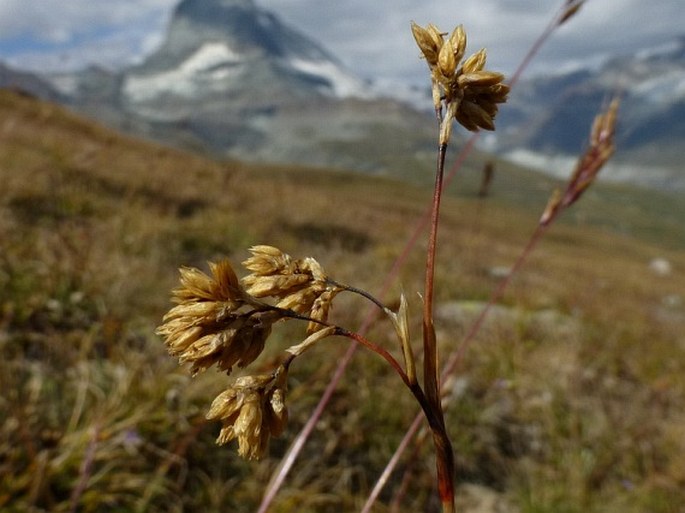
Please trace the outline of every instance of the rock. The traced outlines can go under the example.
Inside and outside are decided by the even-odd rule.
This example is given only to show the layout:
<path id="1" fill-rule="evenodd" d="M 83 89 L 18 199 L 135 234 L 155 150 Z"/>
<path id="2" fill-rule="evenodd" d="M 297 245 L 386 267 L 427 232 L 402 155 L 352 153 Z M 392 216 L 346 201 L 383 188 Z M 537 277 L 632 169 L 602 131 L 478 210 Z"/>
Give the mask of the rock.
<path id="1" fill-rule="evenodd" d="M 649 269 L 654 273 L 659 276 L 669 276 L 672 272 L 672 266 L 670 262 L 664 258 L 655 258 L 650 261 L 649 265 Z"/>

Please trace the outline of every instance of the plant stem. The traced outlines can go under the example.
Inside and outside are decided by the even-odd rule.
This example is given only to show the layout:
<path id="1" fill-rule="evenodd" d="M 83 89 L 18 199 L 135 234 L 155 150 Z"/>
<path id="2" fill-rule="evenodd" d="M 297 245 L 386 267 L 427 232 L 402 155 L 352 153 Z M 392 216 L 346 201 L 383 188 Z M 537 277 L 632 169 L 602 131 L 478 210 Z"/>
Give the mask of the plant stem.
<path id="1" fill-rule="evenodd" d="M 433 404 L 439 403 L 438 370 L 438 356 L 433 318 L 434 281 L 440 206 L 444 172 L 444 166 L 447 144 L 439 144 L 438 156 L 435 186 L 433 196 L 425 276 L 423 304 L 423 333 L 424 355 L 424 388 L 427 396 Z"/>
<path id="2" fill-rule="evenodd" d="M 412 390 L 415 388 L 410 381 L 399 363 L 388 351 L 367 339 L 358 333 L 348 331 L 342 328 L 337 328 L 335 334 L 346 337 L 366 347 L 386 360 L 397 373 L 408 388 Z"/>
<path id="3" fill-rule="evenodd" d="M 462 360 L 468 346 L 477 333 L 487 315 L 492 307 L 499 300 L 510 283 L 512 278 L 518 271 L 535 248 L 542 235 L 546 232 L 547 227 L 539 224 L 507 275 L 493 292 L 487 304 L 483 309 L 459 347 L 452 353 L 443 370 L 443 374 L 445 378 L 454 371 Z M 368 513 L 380 494 L 398 463 L 400 458 L 413 438 L 418 432 L 421 425 L 421 415 L 419 412 L 414 420 L 378 479 L 361 512 Z"/>
<path id="4" fill-rule="evenodd" d="M 326 283 L 334 286 L 349 292 L 357 294 L 365 298 L 377 306 L 380 310 L 385 311 L 386 307 L 382 302 L 369 293 L 359 288 L 341 283 L 331 279 L 327 277 Z"/>
<path id="5" fill-rule="evenodd" d="M 432 432 L 436 453 L 436 464 L 439 492 L 445 513 L 454 512 L 454 458 L 451 443 L 446 431 L 440 397 L 439 378 L 439 357 L 433 318 L 434 282 L 440 207 L 443 185 L 444 168 L 447 146 L 446 141 L 441 141 L 438 150 L 436 177 L 433 197 L 427 255 L 424 295 L 423 322 L 424 368 L 424 389 L 430 410 L 430 415 L 426 414 Z M 447 118 L 443 123 L 451 123 L 451 119 Z"/>
<path id="6" fill-rule="evenodd" d="M 378 479 L 363 508 L 361 513 L 369 513 L 389 479 L 392 473 L 399 462 L 401 456 L 407 448 L 410 442 L 421 426 L 421 416 L 419 413 L 414 420 Z M 525 70 L 536 55 L 558 26 L 560 18 L 565 9 L 563 5 L 554 15 L 548 24 L 532 45 L 517 67 L 509 82 L 509 86 L 513 88 L 517 83 Z M 446 183 L 451 182 L 464 159 L 474 146 L 479 135 L 478 131 L 471 136 L 466 144 L 462 149 L 459 156 L 447 178 Z M 407 247 L 416 242 L 418 235 L 423 228 L 426 217 L 423 217 L 419 223 L 412 239 L 407 243 Z M 511 277 L 507 277 L 506 283 L 501 283 L 497 291 L 493 294 L 502 294 Z M 523 253 L 530 253 L 536 242 L 529 242 Z M 544 230 L 538 229 L 532 238 L 538 239 Z M 436 108 L 436 115 L 441 122 L 441 113 Z M 523 257 L 517 267 L 523 263 Z M 471 331 L 477 332 L 477 327 Z"/>

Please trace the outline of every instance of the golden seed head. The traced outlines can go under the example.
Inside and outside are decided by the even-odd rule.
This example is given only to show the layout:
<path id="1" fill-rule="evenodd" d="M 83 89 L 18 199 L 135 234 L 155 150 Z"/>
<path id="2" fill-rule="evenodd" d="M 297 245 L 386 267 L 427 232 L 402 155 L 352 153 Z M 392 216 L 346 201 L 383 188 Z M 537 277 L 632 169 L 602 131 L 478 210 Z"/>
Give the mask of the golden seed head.
<path id="1" fill-rule="evenodd" d="M 567 0 L 564 10 L 559 19 L 557 23 L 559 26 L 563 24 L 575 15 L 579 10 L 583 4 L 585 0 Z"/>
<path id="2" fill-rule="evenodd" d="M 429 23 L 427 26 L 427 30 L 434 44 L 438 51 L 441 47 L 443 43 L 444 35 L 438 28 L 435 24 Z"/>
<path id="3" fill-rule="evenodd" d="M 458 84 L 461 88 L 468 86 L 484 86 L 486 87 L 498 84 L 505 78 L 501 73 L 486 71 L 475 71 L 468 73 L 464 73 L 457 78 Z"/>
<path id="4" fill-rule="evenodd" d="M 411 24 L 412 32 L 418 46 L 429 65 L 434 66 L 437 62 L 438 56 L 442 42 L 442 38 L 435 35 L 434 31 L 430 31 L 431 24 L 427 30 L 413 22 Z"/>
<path id="5" fill-rule="evenodd" d="M 340 289 L 329 287 L 314 300 L 310 310 L 309 316 L 316 321 L 320 321 L 324 322 L 328 319 L 328 315 L 330 311 L 334 297 L 340 292 Z M 313 321 L 310 321 L 307 328 L 307 333 L 311 334 L 325 327 L 324 325 Z"/>
<path id="6" fill-rule="evenodd" d="M 211 277 L 196 268 L 180 268 L 181 286 L 172 292 L 172 299 L 179 304 L 169 310 L 163 318 L 163 324 L 157 328 L 156 333 L 164 337 L 169 353 L 179 359 L 180 364 L 191 364 L 191 373 L 194 375 L 216 364 L 220 369 L 230 373 L 234 365 L 244 367 L 256 359 L 262 351 L 272 325 L 280 317 L 273 312 L 254 312 L 247 317 L 241 308 L 254 302 L 244 290 L 227 260 L 216 263 L 210 263 Z"/>
<path id="7" fill-rule="evenodd" d="M 255 274 L 244 277 L 243 283 L 247 288 L 247 292 L 251 295 L 258 298 L 273 296 L 281 296 L 299 288 L 311 281 L 311 277 L 303 274 L 269 275 L 258 275 Z"/>
<path id="8" fill-rule="evenodd" d="M 266 245 L 258 245 L 250 248 L 249 250 L 253 255 L 242 263 L 245 268 L 257 274 L 271 274 L 289 269 L 291 265 L 291 259 L 289 255 L 285 254 L 275 247 Z"/>
<path id="9" fill-rule="evenodd" d="M 561 202 L 561 207 L 567 207 L 573 204 L 594 181 L 600 170 L 613 154 L 615 150 L 614 138 L 617 115 L 619 104 L 618 99 L 614 99 L 606 111 L 597 115 L 592 126 L 589 141 L 590 145 L 586 151 L 579 160 L 572 174 Z"/>
<path id="10" fill-rule="evenodd" d="M 500 73 L 485 70 L 487 55 L 486 49 L 482 49 L 467 58 L 460 66 L 460 62 L 465 54 L 467 39 L 465 31 L 461 25 L 455 28 L 445 42 L 443 34 L 431 23 L 425 29 L 412 22 L 412 32 L 428 63 L 432 79 L 432 93 L 436 112 L 442 112 L 443 102 L 447 112 L 445 118 L 447 125 L 453 118 L 469 130 L 476 131 L 480 129 L 495 130 L 494 119 L 498 110 L 498 104 L 506 102 L 509 87 L 503 84 L 504 76 Z M 441 143 L 447 141 L 452 129 L 445 127 L 441 131 Z"/>
<path id="11" fill-rule="evenodd" d="M 483 48 L 477 52 L 464 61 L 462 68 L 462 72 L 465 74 L 482 71 L 485 65 L 487 58 L 487 51 Z"/>
<path id="12" fill-rule="evenodd" d="M 268 398 L 270 408 L 268 417 L 267 418 L 269 431 L 272 436 L 277 437 L 281 435 L 286 426 L 288 418 L 288 411 L 285 402 L 286 389 L 279 387 L 274 387 L 271 391 Z"/>
<path id="13" fill-rule="evenodd" d="M 326 337 L 334 335 L 336 330 L 335 326 L 327 326 L 310 334 L 304 341 L 296 345 L 290 347 L 285 351 L 295 356 L 298 356 L 318 342 Z"/>
<path id="14" fill-rule="evenodd" d="M 246 288 L 246 292 L 250 295 L 258 298 L 271 297 L 278 299 L 276 306 L 281 309 L 290 310 L 302 315 L 307 315 L 318 320 L 325 321 L 332 301 L 339 289 L 333 285 L 329 285 L 327 276 L 321 265 L 313 258 L 294 259 L 276 248 L 269 246 L 256 246 L 250 249 L 253 255 L 242 264 L 253 273 L 243 278 L 242 283 Z M 310 332 L 318 328 L 319 324 L 312 322 L 308 328 Z"/>
<path id="15" fill-rule="evenodd" d="M 454 56 L 456 63 L 460 62 L 464 55 L 466 47 L 467 39 L 465 31 L 462 25 L 458 25 L 454 30 L 450 36 L 449 40 L 451 44 L 454 51 Z"/>
<path id="16" fill-rule="evenodd" d="M 439 53 L 438 62 L 440 71 L 444 77 L 449 78 L 453 75 L 456 70 L 457 62 L 455 58 L 455 51 L 450 40 L 447 40 L 442 47 Z"/>
<path id="17" fill-rule="evenodd" d="M 271 436 L 278 436 L 283 432 L 289 415 L 285 404 L 287 372 L 282 365 L 274 374 L 240 377 L 227 389 L 215 398 L 206 416 L 207 420 L 221 420 L 222 428 L 217 439 L 217 444 L 223 445 L 237 438 L 239 447 L 238 452 L 241 457 L 249 459 L 260 459 L 265 453 Z"/>
<path id="18" fill-rule="evenodd" d="M 545 209 L 539 221 L 539 225 L 545 226 L 549 224 L 555 216 L 561 204 L 562 194 L 561 196 L 561 192 L 557 187 L 553 192 L 549 199 Z"/>
<path id="19" fill-rule="evenodd" d="M 487 130 L 494 130 L 494 122 L 492 117 L 486 110 L 476 103 L 472 101 L 464 99 L 461 103 L 454 118 L 466 128 L 473 131 L 477 131 L 479 128 L 483 128 Z"/>

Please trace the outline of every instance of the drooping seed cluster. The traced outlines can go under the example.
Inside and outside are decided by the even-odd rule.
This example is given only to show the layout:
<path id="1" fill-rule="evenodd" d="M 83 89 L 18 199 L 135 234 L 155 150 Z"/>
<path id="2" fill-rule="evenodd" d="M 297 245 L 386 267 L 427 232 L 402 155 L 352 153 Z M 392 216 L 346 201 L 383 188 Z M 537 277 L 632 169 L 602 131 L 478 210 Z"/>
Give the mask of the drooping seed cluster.
<path id="1" fill-rule="evenodd" d="M 299 316 L 310 319 L 307 331 L 312 334 L 302 343 L 289 348 L 292 359 L 317 341 L 333 334 L 333 329 L 324 329 L 333 299 L 341 289 L 330 284 L 321 265 L 313 258 L 295 259 L 273 246 L 256 246 L 250 249 L 252 256 L 242 264 L 252 273 L 240 280 L 227 260 L 209 264 L 211 276 L 195 268 L 180 268 L 180 286 L 172 291 L 172 301 L 178 304 L 167 312 L 156 332 L 163 337 L 170 354 L 178 358 L 180 364 L 190 364 L 192 376 L 215 365 L 229 375 L 235 366 L 247 367 L 261 354 L 275 322 Z M 263 455 L 270 436 L 278 436 L 283 430 L 288 417 L 285 403 L 287 366 L 281 365 L 273 374 L 240 377 L 214 400 L 206 418 L 221 421 L 223 426 L 216 443 L 223 444 L 237 438 L 241 456 L 253 459 Z"/>
<path id="2" fill-rule="evenodd" d="M 445 118 L 449 124 L 454 119 L 469 130 L 474 131 L 481 129 L 495 130 L 494 119 L 498 109 L 498 104 L 506 101 L 510 87 L 503 83 L 504 74 L 485 70 L 486 50 L 482 49 L 469 57 L 460 65 L 465 53 L 467 37 L 462 26 L 458 26 L 448 37 L 432 24 L 424 28 L 412 22 L 412 33 L 431 71 L 433 99 L 436 112 L 442 112 L 443 101 L 447 111 Z"/>
<path id="3" fill-rule="evenodd" d="M 223 445 L 237 438 L 239 446 L 238 452 L 241 457 L 249 459 L 259 459 L 266 451 L 271 436 L 279 436 L 286 426 L 288 415 L 285 403 L 286 387 L 285 378 L 287 373 L 282 365 L 274 374 L 238 377 L 233 384 L 215 398 L 206 416 L 207 420 L 219 420 L 223 424 L 216 444 Z"/>

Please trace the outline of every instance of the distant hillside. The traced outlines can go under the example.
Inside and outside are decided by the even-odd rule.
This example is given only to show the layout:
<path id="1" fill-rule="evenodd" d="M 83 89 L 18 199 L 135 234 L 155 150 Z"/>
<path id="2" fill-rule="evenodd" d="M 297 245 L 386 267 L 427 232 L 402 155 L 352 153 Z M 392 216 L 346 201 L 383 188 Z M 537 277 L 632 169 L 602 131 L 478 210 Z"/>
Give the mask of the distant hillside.
<path id="1" fill-rule="evenodd" d="M 4 65 L 0 62 L 0 89 L 6 89 L 47 100 L 59 102 L 65 102 L 66 98 L 57 92 L 57 90 L 46 80 L 42 79 L 33 73 L 19 71 Z"/>

